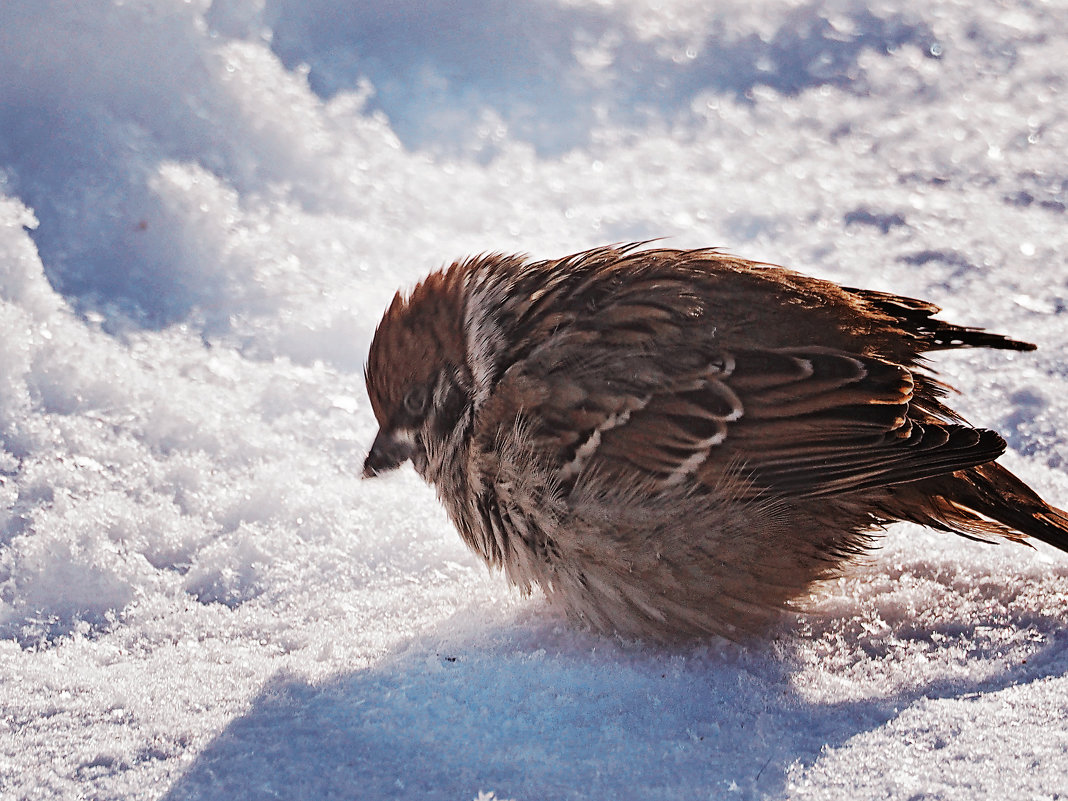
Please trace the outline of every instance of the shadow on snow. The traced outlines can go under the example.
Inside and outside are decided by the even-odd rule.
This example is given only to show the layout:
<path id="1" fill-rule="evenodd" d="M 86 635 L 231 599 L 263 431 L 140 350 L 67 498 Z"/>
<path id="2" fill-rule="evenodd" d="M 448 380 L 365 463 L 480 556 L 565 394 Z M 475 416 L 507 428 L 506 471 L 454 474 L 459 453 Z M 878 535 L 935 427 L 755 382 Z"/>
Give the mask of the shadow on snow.
<path id="1" fill-rule="evenodd" d="M 797 665 L 788 652 L 797 635 L 747 648 L 724 643 L 686 652 L 665 652 L 541 625 L 541 632 L 522 628 L 440 637 L 430 634 L 367 669 L 344 675 L 318 686 L 279 676 L 253 701 L 251 711 L 236 720 L 208 746 L 164 798 L 169 801 L 231 797 L 474 799 L 480 791 L 494 791 L 498 798 L 679 798 L 702 786 L 711 797 L 785 798 L 790 767 L 814 764 L 823 749 L 841 746 L 859 734 L 880 728 L 922 699 L 963 699 L 1068 672 L 1068 654 L 1058 633 L 1062 621 L 1025 616 L 999 624 L 1037 631 L 1042 644 L 1023 663 L 1005 658 L 998 645 L 980 656 L 1014 665 L 985 680 L 951 677 L 866 700 L 814 702 L 801 697 L 790 678 Z M 955 648 L 959 625 L 948 624 L 943 648 Z"/>

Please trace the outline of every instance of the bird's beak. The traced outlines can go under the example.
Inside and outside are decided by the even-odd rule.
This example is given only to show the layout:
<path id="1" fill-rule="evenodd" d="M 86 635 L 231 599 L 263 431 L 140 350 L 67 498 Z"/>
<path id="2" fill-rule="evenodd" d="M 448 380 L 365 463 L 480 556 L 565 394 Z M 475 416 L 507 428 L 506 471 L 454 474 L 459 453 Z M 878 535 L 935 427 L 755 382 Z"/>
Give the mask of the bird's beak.
<path id="1" fill-rule="evenodd" d="M 397 468 L 412 456 L 415 449 L 415 445 L 410 436 L 404 436 L 408 432 L 400 433 L 382 429 L 378 433 L 365 460 L 362 474 L 364 478 L 369 478 Z"/>

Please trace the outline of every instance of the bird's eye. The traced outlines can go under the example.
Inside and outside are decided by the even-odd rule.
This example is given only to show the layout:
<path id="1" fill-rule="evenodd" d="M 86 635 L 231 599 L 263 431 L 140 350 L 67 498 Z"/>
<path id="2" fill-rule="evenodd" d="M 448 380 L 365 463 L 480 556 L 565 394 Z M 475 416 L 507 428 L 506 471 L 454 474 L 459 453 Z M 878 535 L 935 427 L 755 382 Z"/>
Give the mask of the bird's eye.
<path id="1" fill-rule="evenodd" d="M 413 386 L 406 394 L 403 400 L 403 406 L 405 411 L 410 415 L 414 417 L 422 416 L 426 411 L 428 399 L 428 395 L 424 387 L 417 386 Z"/>

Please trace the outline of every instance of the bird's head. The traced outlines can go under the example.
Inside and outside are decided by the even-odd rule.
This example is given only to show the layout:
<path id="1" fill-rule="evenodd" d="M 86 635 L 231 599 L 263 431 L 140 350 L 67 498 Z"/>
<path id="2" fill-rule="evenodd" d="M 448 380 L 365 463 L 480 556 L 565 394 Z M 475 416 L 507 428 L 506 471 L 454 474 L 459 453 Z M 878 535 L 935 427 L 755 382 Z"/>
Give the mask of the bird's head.
<path id="1" fill-rule="evenodd" d="M 363 476 L 367 478 L 397 468 L 410 458 L 420 474 L 427 478 L 428 461 L 433 459 L 435 449 L 447 438 L 470 403 L 469 379 L 465 362 L 465 339 L 463 333 L 463 277 L 459 270 L 432 273 L 407 296 L 398 293 L 384 315 L 373 338 L 365 371 L 366 385 L 379 430 L 364 464 Z"/>

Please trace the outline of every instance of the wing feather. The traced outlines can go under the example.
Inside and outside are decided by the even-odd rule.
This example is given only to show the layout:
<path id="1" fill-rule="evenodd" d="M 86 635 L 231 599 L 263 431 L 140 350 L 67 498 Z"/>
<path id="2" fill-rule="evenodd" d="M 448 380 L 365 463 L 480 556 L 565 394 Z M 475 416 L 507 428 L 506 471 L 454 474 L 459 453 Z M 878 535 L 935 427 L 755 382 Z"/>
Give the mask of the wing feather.
<path id="1" fill-rule="evenodd" d="M 572 481 L 586 468 L 636 476 L 652 487 L 690 481 L 712 489 L 734 474 L 746 477 L 751 496 L 815 497 L 854 491 L 880 484 L 903 483 L 959 470 L 992 460 L 1003 452 L 1005 444 L 997 434 L 956 424 L 914 420 L 908 415 L 915 382 L 909 369 L 870 357 L 822 348 L 720 351 L 681 376 L 660 375 L 660 382 L 639 382 L 639 391 L 623 377 L 606 383 L 601 366 L 526 379 L 546 381 L 552 388 L 540 393 L 552 402 L 527 408 L 533 419 L 548 420 L 547 431 L 573 431 L 571 439 L 553 441 L 562 482 Z M 656 373 L 646 364 L 645 373 Z"/>
<path id="2" fill-rule="evenodd" d="M 707 252 L 663 260 L 650 253 L 593 251 L 579 259 L 515 273 L 516 286 L 530 297 L 503 321 L 515 346 L 501 362 L 501 377 L 480 416 L 482 441 L 491 448 L 498 430 L 525 416 L 534 443 L 548 463 L 557 465 L 561 487 L 572 486 L 585 470 L 597 470 L 656 487 L 688 482 L 696 489 L 748 486 L 753 496 L 819 496 L 849 492 L 881 484 L 904 483 L 972 467 L 995 459 L 1006 447 L 997 433 L 969 428 L 939 402 L 944 387 L 920 368 L 920 352 L 961 337 L 962 344 L 1015 343 L 933 320 L 934 306 L 893 296 L 844 289 L 778 269 L 765 269 Z M 773 303 L 779 316 L 771 327 L 759 325 L 750 308 Z M 867 304 L 875 313 L 859 316 L 849 304 Z M 900 324 L 915 328 L 913 339 L 903 338 Z M 819 345 L 789 346 L 790 338 Z"/>

